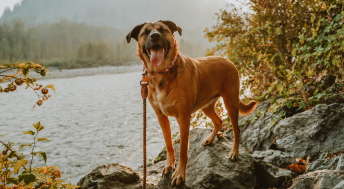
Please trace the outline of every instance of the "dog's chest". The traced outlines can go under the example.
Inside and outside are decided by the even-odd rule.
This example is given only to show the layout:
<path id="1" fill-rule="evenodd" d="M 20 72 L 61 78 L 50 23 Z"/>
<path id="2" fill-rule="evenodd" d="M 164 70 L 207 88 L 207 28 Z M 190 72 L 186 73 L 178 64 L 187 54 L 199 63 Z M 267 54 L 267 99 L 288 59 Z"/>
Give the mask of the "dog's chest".
<path id="1" fill-rule="evenodd" d="M 155 88 L 153 91 L 152 98 L 151 102 L 153 106 L 155 106 L 161 110 L 162 112 L 163 113 L 168 116 L 172 116 L 176 115 L 177 111 L 176 106 L 176 99 L 172 96 L 170 91 Z"/>

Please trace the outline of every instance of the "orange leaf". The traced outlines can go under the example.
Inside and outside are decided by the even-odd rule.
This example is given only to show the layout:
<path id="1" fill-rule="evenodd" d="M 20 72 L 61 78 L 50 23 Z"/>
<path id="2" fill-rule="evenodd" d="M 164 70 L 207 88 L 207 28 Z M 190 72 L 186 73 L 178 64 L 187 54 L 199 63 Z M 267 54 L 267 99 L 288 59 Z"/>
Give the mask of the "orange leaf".
<path id="1" fill-rule="evenodd" d="M 301 174 L 305 172 L 306 170 L 306 166 L 303 164 L 296 163 L 289 165 L 288 168 L 289 169 L 294 172 Z"/>
<path id="2" fill-rule="evenodd" d="M 296 163 L 294 163 L 288 166 L 288 169 L 292 171 L 300 174 L 304 173 L 307 169 L 308 164 L 309 160 L 300 159 L 296 159 Z"/>

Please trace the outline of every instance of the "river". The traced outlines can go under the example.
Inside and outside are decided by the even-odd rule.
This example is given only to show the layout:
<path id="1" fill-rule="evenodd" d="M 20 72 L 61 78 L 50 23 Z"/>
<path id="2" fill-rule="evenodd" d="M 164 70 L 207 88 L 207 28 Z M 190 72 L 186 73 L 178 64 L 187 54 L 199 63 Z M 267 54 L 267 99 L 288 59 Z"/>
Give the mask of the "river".
<path id="1" fill-rule="evenodd" d="M 31 128 L 32 123 L 39 121 L 47 128 L 39 136 L 49 138 L 50 142 L 40 143 L 37 150 L 47 152 L 48 158 L 48 165 L 55 165 L 61 168 L 65 179 L 69 182 L 75 183 L 83 176 L 99 165 L 111 163 L 120 163 L 135 168 L 141 165 L 142 159 L 142 109 L 139 83 L 140 75 L 138 71 L 123 73 L 101 74 L 91 75 L 88 69 L 86 76 L 73 77 L 73 71 L 65 71 L 67 76 L 62 78 L 63 74 L 59 73 L 59 78 L 52 78 L 39 81 L 44 84 L 54 84 L 57 90 L 49 100 L 39 108 L 33 108 L 34 103 L 37 99 L 31 90 L 25 90 L 22 86 L 16 93 L 0 94 L 0 140 L 24 143 L 31 142 L 31 137 L 20 133 Z M 148 106 L 148 157 L 152 159 L 159 153 L 163 146 L 163 140 L 160 128 L 150 106 Z M 82 73 L 84 69 L 79 69 L 76 73 Z"/>

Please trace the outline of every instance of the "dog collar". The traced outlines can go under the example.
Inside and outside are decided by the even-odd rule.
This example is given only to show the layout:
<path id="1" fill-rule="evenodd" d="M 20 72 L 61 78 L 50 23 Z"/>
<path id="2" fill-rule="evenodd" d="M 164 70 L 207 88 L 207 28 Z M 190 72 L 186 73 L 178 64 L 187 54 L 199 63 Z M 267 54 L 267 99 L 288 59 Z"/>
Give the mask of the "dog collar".
<path id="1" fill-rule="evenodd" d="M 150 74 L 164 74 L 172 72 L 176 67 L 176 64 L 173 64 L 173 65 L 161 71 L 149 71 L 145 70 L 144 72 L 146 72 Z"/>

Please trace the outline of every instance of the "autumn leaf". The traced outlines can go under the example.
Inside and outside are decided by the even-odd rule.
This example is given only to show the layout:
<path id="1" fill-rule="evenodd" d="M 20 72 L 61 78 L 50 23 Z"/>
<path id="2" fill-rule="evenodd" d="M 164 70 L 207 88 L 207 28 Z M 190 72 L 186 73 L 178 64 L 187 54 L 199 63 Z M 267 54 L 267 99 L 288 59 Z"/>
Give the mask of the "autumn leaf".
<path id="1" fill-rule="evenodd" d="M 34 122 L 33 127 L 38 131 L 40 131 L 44 129 L 44 126 L 39 122 L 35 123 Z"/>
<path id="2" fill-rule="evenodd" d="M 299 174 L 301 174 L 305 172 L 306 172 L 309 162 L 309 157 L 307 160 L 301 159 L 296 159 L 296 163 L 295 163 L 288 165 L 288 169 Z"/>
<path id="3" fill-rule="evenodd" d="M 48 84 L 50 85 L 45 86 L 45 88 L 49 88 L 53 90 L 54 91 L 56 91 L 56 89 L 54 85 Z"/>
<path id="4" fill-rule="evenodd" d="M 50 140 L 47 138 L 37 138 L 37 141 L 43 142 L 48 141 Z"/>
<path id="5" fill-rule="evenodd" d="M 31 131 L 24 131 L 23 134 L 31 135 L 35 135 L 35 132 L 30 130 Z"/>
<path id="6" fill-rule="evenodd" d="M 23 167 L 27 164 L 27 160 L 23 159 L 21 160 L 19 160 L 15 163 L 14 168 L 14 173 L 17 174 L 18 174 L 19 170 L 21 170 L 19 169 Z"/>

